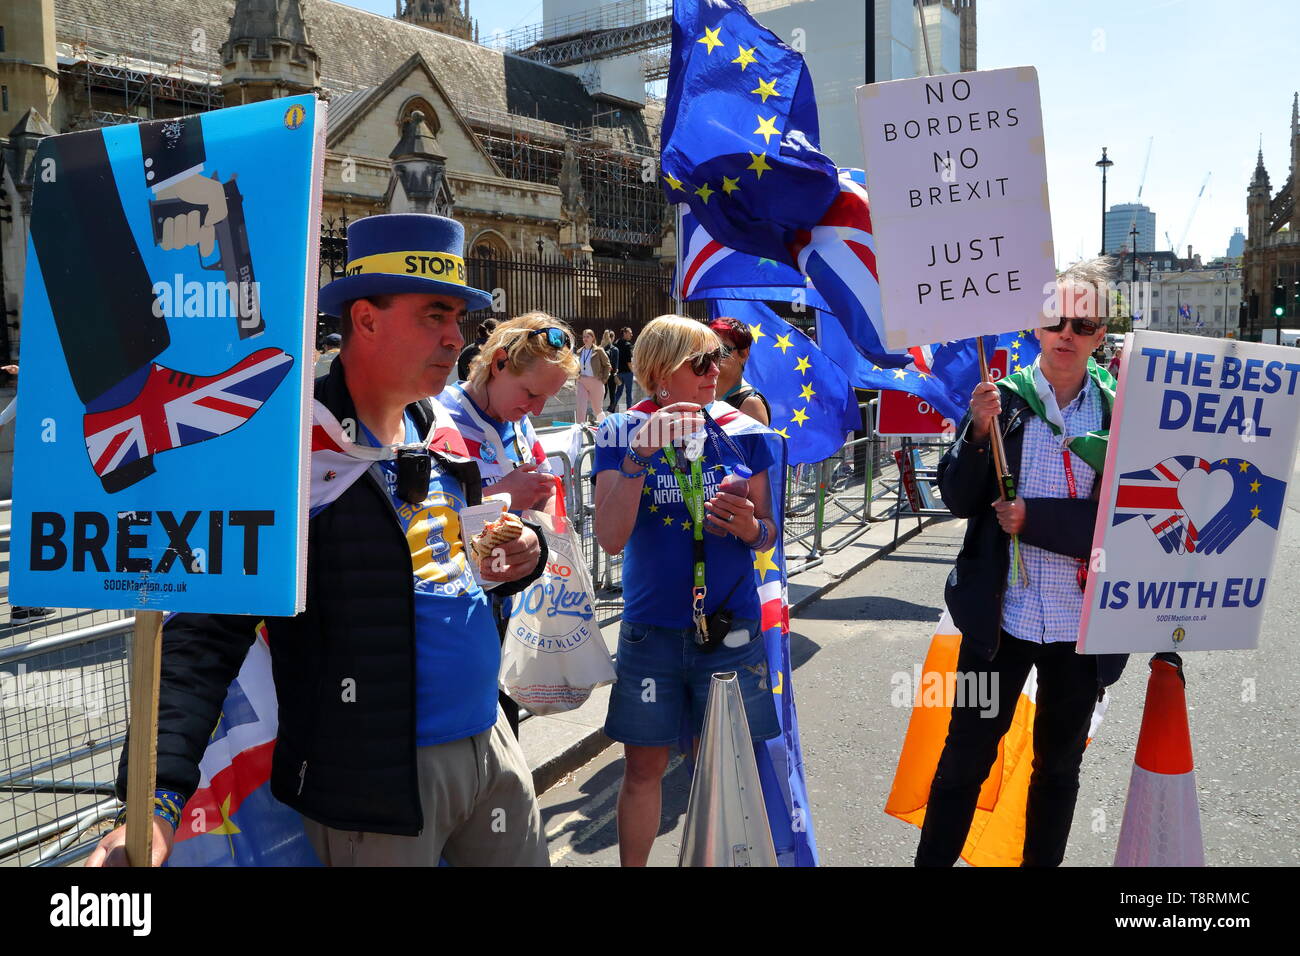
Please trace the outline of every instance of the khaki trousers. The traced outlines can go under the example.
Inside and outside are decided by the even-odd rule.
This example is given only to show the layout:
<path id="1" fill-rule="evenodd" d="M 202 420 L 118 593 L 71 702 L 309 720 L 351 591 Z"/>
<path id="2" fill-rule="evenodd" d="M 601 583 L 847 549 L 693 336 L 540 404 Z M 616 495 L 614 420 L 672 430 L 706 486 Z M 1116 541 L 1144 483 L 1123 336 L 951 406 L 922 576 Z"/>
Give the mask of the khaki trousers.
<path id="1" fill-rule="evenodd" d="M 575 422 L 581 424 L 585 421 L 589 409 L 594 412 L 598 424 L 606 415 L 603 404 L 604 390 L 604 385 L 597 377 L 584 375 L 578 379 L 576 391 L 576 407 Z"/>
<path id="2" fill-rule="evenodd" d="M 441 858 L 453 866 L 549 866 L 549 859 L 531 776 L 525 758 L 499 707 L 495 726 L 478 734 L 458 741 L 417 748 L 418 781 L 424 817 L 423 831 L 416 837 L 332 829 L 309 819 L 304 821 L 308 836 L 325 866 L 438 866 Z"/>

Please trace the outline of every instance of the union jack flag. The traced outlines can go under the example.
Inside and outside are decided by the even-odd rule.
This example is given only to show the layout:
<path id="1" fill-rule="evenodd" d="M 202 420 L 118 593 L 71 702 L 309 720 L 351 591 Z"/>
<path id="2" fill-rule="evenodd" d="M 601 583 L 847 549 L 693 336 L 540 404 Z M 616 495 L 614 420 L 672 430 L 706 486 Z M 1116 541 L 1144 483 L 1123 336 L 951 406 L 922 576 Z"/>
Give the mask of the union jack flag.
<path id="1" fill-rule="evenodd" d="M 300 815 L 275 799 L 270 792 L 271 761 L 278 732 L 277 700 L 272 675 L 265 622 L 257 624 L 257 636 L 235 681 L 231 684 L 219 719 L 200 763 L 200 784 L 183 811 L 168 866 L 214 866 L 319 865 L 319 861 L 309 842 Z"/>
<path id="2" fill-rule="evenodd" d="M 84 415 L 85 440 L 91 463 L 101 477 L 144 457 L 226 434 L 249 419 L 271 395 L 294 362 L 292 356 L 277 348 L 264 348 L 253 353 L 226 371 L 212 376 L 194 376 L 153 363 L 137 396 L 117 408 Z"/>
<path id="3" fill-rule="evenodd" d="M 881 322 L 882 310 L 870 211 L 866 190 L 847 175 L 841 175 L 838 181 L 840 192 L 817 224 L 806 230 L 797 230 L 788 251 L 828 305 L 831 312 L 840 321 L 853 345 L 874 364 L 882 368 L 901 368 L 911 363 L 912 355 L 887 351 Z"/>
<path id="4" fill-rule="evenodd" d="M 674 279 L 676 297 L 686 300 L 705 299 L 789 301 L 796 302 L 800 296 L 804 307 L 822 310 L 830 308 L 825 300 L 799 271 L 789 264 L 740 252 L 714 239 L 685 204 L 681 204 L 682 211 L 680 244 L 683 257 Z"/>
<path id="5" fill-rule="evenodd" d="M 1195 553 L 1199 534 L 1178 498 L 1178 484 L 1187 472 L 1196 469 L 1209 473 L 1210 463 L 1196 456 L 1182 455 L 1168 458 L 1147 469 L 1125 473 L 1120 476 L 1113 526 L 1138 516 L 1145 518 L 1153 534 L 1166 553 Z"/>

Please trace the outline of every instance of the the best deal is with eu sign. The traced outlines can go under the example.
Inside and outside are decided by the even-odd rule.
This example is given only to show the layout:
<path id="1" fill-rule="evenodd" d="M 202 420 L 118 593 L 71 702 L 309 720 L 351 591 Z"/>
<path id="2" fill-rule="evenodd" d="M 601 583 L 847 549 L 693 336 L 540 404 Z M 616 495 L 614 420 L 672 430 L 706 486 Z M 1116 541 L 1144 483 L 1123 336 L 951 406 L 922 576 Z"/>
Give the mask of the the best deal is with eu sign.
<path id="1" fill-rule="evenodd" d="M 1087 653 L 1248 648 L 1256 646 L 1265 605 L 1275 578 L 1274 563 L 1296 447 L 1300 402 L 1300 353 L 1276 346 L 1141 331 L 1129 336 L 1113 421 L 1081 632 L 1080 649 Z"/>

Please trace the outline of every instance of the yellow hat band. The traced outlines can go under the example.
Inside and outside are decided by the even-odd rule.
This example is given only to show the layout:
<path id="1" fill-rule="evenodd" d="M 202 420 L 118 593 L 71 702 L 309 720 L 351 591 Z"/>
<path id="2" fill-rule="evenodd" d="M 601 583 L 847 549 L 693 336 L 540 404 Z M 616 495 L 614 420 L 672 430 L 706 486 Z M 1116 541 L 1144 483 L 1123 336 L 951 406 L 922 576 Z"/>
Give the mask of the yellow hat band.
<path id="1" fill-rule="evenodd" d="M 347 262 L 346 275 L 378 274 L 410 276 L 437 280 L 463 286 L 467 285 L 464 259 L 459 256 L 440 252 L 418 251 L 399 251 L 371 255 Z"/>

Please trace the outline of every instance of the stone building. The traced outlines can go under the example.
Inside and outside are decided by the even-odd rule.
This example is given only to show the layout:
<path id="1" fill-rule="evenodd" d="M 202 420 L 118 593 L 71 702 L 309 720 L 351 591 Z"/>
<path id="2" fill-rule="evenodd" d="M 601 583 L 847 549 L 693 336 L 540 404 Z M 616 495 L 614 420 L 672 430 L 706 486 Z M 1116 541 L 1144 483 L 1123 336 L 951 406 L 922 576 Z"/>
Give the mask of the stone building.
<path id="1" fill-rule="evenodd" d="M 1285 321 L 1291 323 L 1300 318 L 1300 309 L 1294 299 L 1296 283 L 1300 281 L 1300 92 L 1293 95 L 1290 147 L 1290 174 L 1278 192 L 1274 195 L 1261 148 L 1247 195 L 1248 226 L 1243 256 L 1242 271 L 1252 331 L 1257 334 L 1261 327 L 1273 325 L 1273 289 L 1280 284 L 1284 287 L 1288 301 Z"/>
<path id="2" fill-rule="evenodd" d="M 584 267 L 603 260 L 672 262 L 671 218 L 652 174 L 662 107 L 587 89 L 575 74 L 477 44 L 467 0 L 397 0 L 393 19 L 323 0 L 7 0 L 0 68 L 4 99 L 0 123 L 0 295 L 7 315 L 0 336 L 0 354 L 11 355 L 19 324 L 34 150 L 45 134 L 162 118 L 312 91 L 329 100 L 322 219 L 332 224 L 390 210 L 450 213 L 466 224 L 467 254 L 502 258 L 543 255 Z"/>

